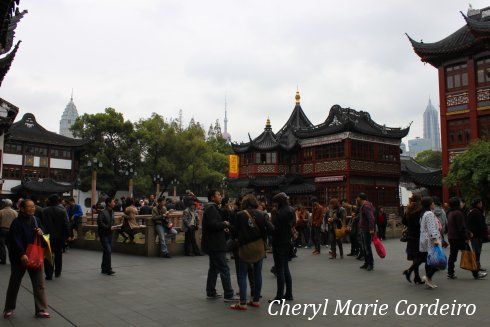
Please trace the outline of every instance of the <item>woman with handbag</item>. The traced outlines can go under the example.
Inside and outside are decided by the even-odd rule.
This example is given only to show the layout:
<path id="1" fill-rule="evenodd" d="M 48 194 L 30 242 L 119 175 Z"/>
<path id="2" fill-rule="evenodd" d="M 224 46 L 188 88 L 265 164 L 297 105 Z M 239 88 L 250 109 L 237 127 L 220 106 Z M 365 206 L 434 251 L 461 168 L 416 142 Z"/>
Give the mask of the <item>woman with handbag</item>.
<path id="1" fill-rule="evenodd" d="M 407 227 L 406 236 L 407 243 L 406 248 L 407 260 L 412 262 L 411 266 L 403 272 L 403 274 L 407 280 L 407 281 L 411 283 L 411 275 L 413 271 L 415 276 L 414 281 L 415 284 L 423 284 L 419 274 L 419 267 L 422 262 L 419 249 L 420 237 L 420 221 L 422 210 L 420 195 L 414 194 L 410 199 L 407 207 L 402 219 L 402 223 Z"/>
<path id="2" fill-rule="evenodd" d="M 44 256 L 41 246 L 41 241 L 43 233 L 43 228 L 39 218 L 34 216 L 36 208 L 34 202 L 30 200 L 24 200 L 19 204 L 20 214 L 11 224 L 8 240 L 9 250 L 9 257 L 11 264 L 11 274 L 7 291 L 4 312 L 4 318 L 7 319 L 13 316 L 16 305 L 16 301 L 18 293 L 24 275 L 27 270 L 31 280 L 35 303 L 35 316 L 38 318 L 50 318 L 50 314 L 47 311 L 47 299 L 46 299 L 42 265 Z"/>
<path id="3" fill-rule="evenodd" d="M 427 196 L 422 198 L 422 215 L 420 221 L 420 236 L 419 249 L 420 253 L 419 255 L 421 262 L 425 262 L 425 267 L 426 275 L 421 279 L 429 288 L 434 289 L 438 287 L 432 281 L 433 276 L 437 270 L 437 268 L 427 265 L 427 257 L 430 247 L 441 245 L 441 234 L 442 226 L 432 211 L 434 210 L 434 200 L 430 197 Z"/>
<path id="4" fill-rule="evenodd" d="M 346 218 L 346 213 L 345 209 L 340 206 L 338 199 L 332 198 L 330 201 L 330 209 L 328 213 L 328 227 L 330 243 L 331 248 L 330 253 L 331 254 L 330 259 L 336 259 L 337 256 L 336 251 L 337 245 L 339 249 L 340 258 L 343 259 L 343 249 L 342 240 L 341 240 L 345 233 L 345 230 L 343 226 L 343 222 Z"/>
<path id="5" fill-rule="evenodd" d="M 268 221 L 267 217 L 263 211 L 258 210 L 259 205 L 257 200 L 254 195 L 250 194 L 243 198 L 241 207 L 243 210 L 237 213 L 236 220 L 234 226 L 234 233 L 238 241 L 239 271 L 238 269 L 238 281 L 240 292 L 240 302 L 229 307 L 234 310 L 247 310 L 247 305 L 253 307 L 260 307 L 259 303 L 262 284 L 262 264 L 265 253 L 267 233 L 272 228 Z M 247 302 L 247 278 L 250 265 L 253 270 L 254 285 L 252 292 L 252 299 Z"/>

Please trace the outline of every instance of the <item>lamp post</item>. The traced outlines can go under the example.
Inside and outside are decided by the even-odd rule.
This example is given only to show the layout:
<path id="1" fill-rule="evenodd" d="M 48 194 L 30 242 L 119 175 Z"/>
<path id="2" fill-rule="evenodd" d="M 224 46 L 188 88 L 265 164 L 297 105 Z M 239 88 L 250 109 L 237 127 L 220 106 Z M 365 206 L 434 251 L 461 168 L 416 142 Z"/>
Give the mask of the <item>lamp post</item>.
<path id="1" fill-rule="evenodd" d="M 177 195 L 176 190 L 177 192 L 177 185 L 181 184 L 180 183 L 175 177 L 171 182 L 171 183 L 173 186 L 173 197 L 174 201 L 176 201 Z"/>
<path id="2" fill-rule="evenodd" d="M 155 174 L 153 177 L 153 180 L 156 185 L 156 196 L 158 199 L 160 192 L 160 186 L 163 181 L 163 176 L 162 178 L 159 174 Z"/>
<path id="3" fill-rule="evenodd" d="M 133 167 L 133 163 L 129 162 L 128 165 L 127 169 L 123 170 L 123 169 L 119 171 L 119 172 L 129 178 L 128 187 L 129 198 L 133 198 L 134 181 L 133 180 L 134 177 L 137 176 L 137 173 Z"/>
<path id="4" fill-rule="evenodd" d="M 222 197 L 225 197 L 225 190 L 227 185 L 226 182 L 226 177 L 223 177 L 221 184 L 222 190 Z"/>
<path id="5" fill-rule="evenodd" d="M 103 166 L 102 162 L 98 161 L 97 157 L 94 157 L 87 162 L 87 166 L 91 168 L 92 172 L 91 189 L 91 206 L 92 218 L 93 216 L 93 208 L 96 203 L 96 190 L 97 172 L 97 168 L 102 168 Z"/>

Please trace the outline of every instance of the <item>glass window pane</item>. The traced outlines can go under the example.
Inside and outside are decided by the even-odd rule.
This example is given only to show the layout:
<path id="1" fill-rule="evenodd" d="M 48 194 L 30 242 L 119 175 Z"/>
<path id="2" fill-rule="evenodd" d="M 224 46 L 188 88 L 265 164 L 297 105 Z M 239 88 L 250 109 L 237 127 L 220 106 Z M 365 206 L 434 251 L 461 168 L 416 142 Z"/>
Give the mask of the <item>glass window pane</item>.
<path id="1" fill-rule="evenodd" d="M 453 78 L 452 76 L 448 76 L 447 79 L 447 88 L 449 89 L 453 88 Z"/>
<path id="2" fill-rule="evenodd" d="M 477 75 L 478 83 L 483 83 L 485 82 L 485 78 L 484 71 L 482 70 L 478 70 Z"/>
<path id="3" fill-rule="evenodd" d="M 462 75 L 458 74 L 454 76 L 454 87 L 460 87 L 461 85 L 461 76 Z"/>
<path id="4" fill-rule="evenodd" d="M 462 76 L 462 86 L 467 86 L 468 84 L 468 75 L 467 73 L 463 73 Z"/>

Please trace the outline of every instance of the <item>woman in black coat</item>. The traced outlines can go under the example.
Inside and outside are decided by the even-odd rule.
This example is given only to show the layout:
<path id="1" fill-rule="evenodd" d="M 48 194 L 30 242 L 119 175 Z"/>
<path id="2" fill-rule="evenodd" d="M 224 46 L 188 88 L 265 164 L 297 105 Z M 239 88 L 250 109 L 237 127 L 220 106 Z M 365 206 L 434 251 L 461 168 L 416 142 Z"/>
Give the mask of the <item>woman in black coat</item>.
<path id="1" fill-rule="evenodd" d="M 411 198 L 403 217 L 402 222 L 407 228 L 407 244 L 406 248 L 407 260 L 412 261 L 412 265 L 408 269 L 402 272 L 411 284 L 411 275 L 413 271 L 415 275 L 414 283 L 419 284 L 423 284 L 419 274 L 419 267 L 422 262 L 419 250 L 420 234 L 420 220 L 422 212 L 421 199 L 420 195 L 413 195 Z"/>
<path id="2" fill-rule="evenodd" d="M 488 242 L 488 228 L 484 214 L 483 209 L 483 204 L 481 198 L 475 198 L 472 202 L 472 208 L 469 212 L 467 219 L 467 226 L 472 235 L 471 241 L 473 250 L 475 251 L 476 259 L 478 265 L 479 271 L 483 272 L 487 270 L 481 267 L 480 260 L 482 245 L 484 242 Z"/>

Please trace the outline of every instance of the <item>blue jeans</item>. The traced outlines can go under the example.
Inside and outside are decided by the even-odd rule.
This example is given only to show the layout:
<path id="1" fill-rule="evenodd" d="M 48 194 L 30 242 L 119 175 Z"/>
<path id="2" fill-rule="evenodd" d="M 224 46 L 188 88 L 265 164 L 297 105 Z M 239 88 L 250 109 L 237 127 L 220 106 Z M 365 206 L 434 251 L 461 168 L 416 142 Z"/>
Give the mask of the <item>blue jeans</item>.
<path id="1" fill-rule="evenodd" d="M 273 254 L 274 262 L 276 270 L 277 288 L 276 299 L 292 298 L 292 279 L 288 264 L 289 260 L 289 254 L 282 254 L 278 252 L 274 251 Z M 286 286 L 286 291 L 284 294 L 284 286 Z"/>
<path id="2" fill-rule="evenodd" d="M 371 247 L 372 237 L 369 231 L 361 231 L 362 248 L 364 253 L 365 264 L 369 266 L 373 266 L 374 264 L 372 249 Z"/>
<path id="3" fill-rule="evenodd" d="M 263 258 L 256 263 L 251 264 L 253 268 L 253 274 L 254 282 L 252 292 L 253 301 L 257 303 L 260 299 L 262 284 L 262 268 Z M 242 304 L 246 303 L 247 297 L 247 286 L 248 268 L 249 264 L 241 260 L 239 262 L 238 283 L 240 291 L 240 301 Z"/>
<path id="4" fill-rule="evenodd" d="M 157 233 L 159 239 L 161 252 L 164 254 L 168 253 L 168 247 L 167 249 L 166 240 L 168 236 L 170 238 L 173 237 L 177 234 L 177 232 L 173 227 L 170 231 L 168 228 L 164 227 L 161 225 L 155 225 L 155 230 Z"/>
<path id="5" fill-rule="evenodd" d="M 102 247 L 103 252 L 101 268 L 102 272 L 107 272 L 112 270 L 111 262 L 112 242 L 112 235 L 105 235 L 103 236 L 99 236 Z"/>
<path id="6" fill-rule="evenodd" d="M 231 284 L 230 271 L 226 261 L 226 252 L 209 252 L 209 266 L 207 279 L 206 290 L 207 296 L 212 296 L 216 294 L 216 285 L 218 273 L 220 277 L 224 292 L 224 298 L 233 298 L 234 292 Z"/>

